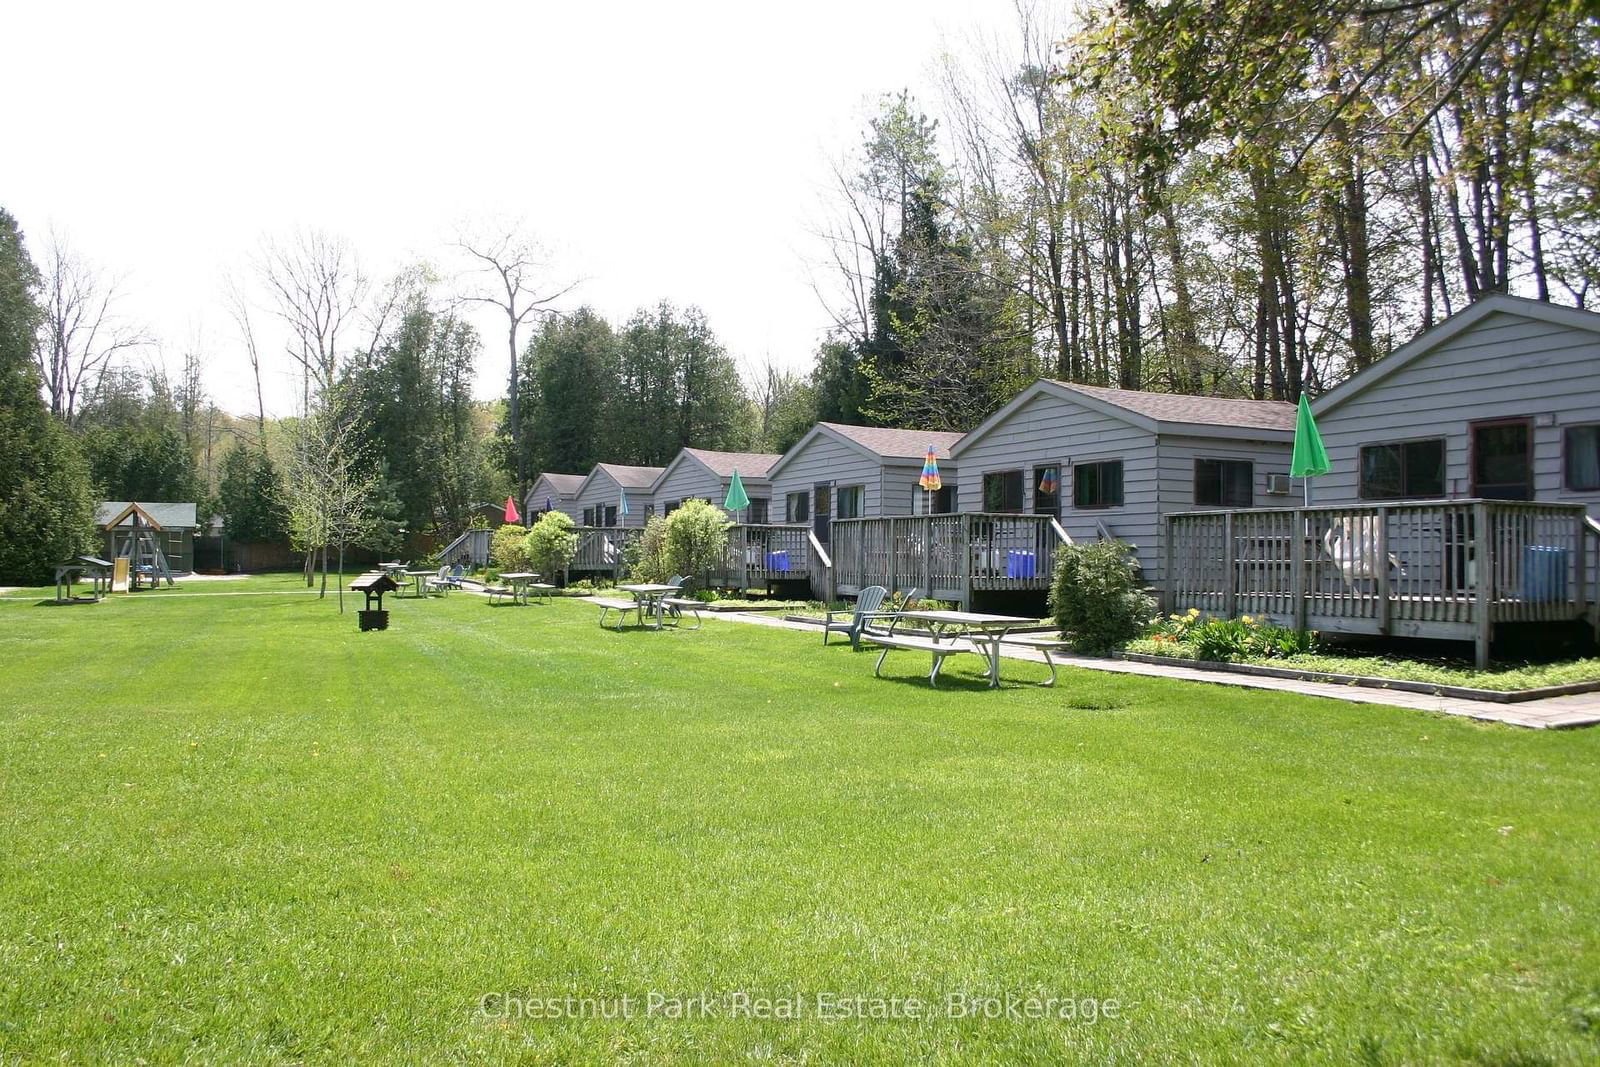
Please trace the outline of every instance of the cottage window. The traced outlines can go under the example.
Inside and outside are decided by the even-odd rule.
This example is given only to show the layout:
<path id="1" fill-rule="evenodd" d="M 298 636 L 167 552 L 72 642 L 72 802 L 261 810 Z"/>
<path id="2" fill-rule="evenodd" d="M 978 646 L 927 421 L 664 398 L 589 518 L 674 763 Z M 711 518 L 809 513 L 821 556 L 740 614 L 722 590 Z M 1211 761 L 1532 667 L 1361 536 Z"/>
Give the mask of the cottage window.
<path id="1" fill-rule="evenodd" d="M 835 497 L 836 518 L 842 519 L 861 518 L 863 513 L 864 487 L 857 485 L 836 488 Z"/>
<path id="2" fill-rule="evenodd" d="M 1033 511 L 1037 514 L 1060 515 L 1060 468 L 1056 465 L 1034 467 L 1032 474 L 1034 493 Z"/>
<path id="3" fill-rule="evenodd" d="M 983 511 L 991 513 L 1020 513 L 1023 509 L 1023 470 L 1017 469 L 985 473 L 983 477 Z"/>
<path id="4" fill-rule="evenodd" d="M 1123 460 L 1109 460 L 1077 464 L 1073 470 L 1074 488 L 1074 508 L 1093 509 L 1121 506 L 1124 502 L 1123 483 Z"/>
<path id="5" fill-rule="evenodd" d="M 804 523 L 809 521 L 810 514 L 809 503 L 810 496 L 809 492 L 804 491 L 786 494 L 786 521 L 790 523 Z"/>
<path id="6" fill-rule="evenodd" d="M 582 525 L 585 527 L 592 527 L 596 525 L 594 519 L 594 508 L 585 508 L 583 512 L 583 520 Z"/>
<path id="7" fill-rule="evenodd" d="M 767 524 L 769 520 L 769 499 L 764 498 L 749 498 L 748 521 L 753 524 Z"/>
<path id="8" fill-rule="evenodd" d="M 1569 426 L 1564 432 L 1564 447 L 1565 487 L 1570 490 L 1600 490 L 1600 425 Z"/>
<path id="9" fill-rule="evenodd" d="M 1253 506 L 1253 463 L 1249 461 L 1197 458 L 1194 467 L 1194 500 L 1196 505 L 1232 508 L 1249 508 Z"/>
<path id="10" fill-rule="evenodd" d="M 1424 499 L 1444 496 L 1444 439 L 1438 438 L 1415 441 L 1390 443 L 1363 446 L 1360 450 L 1360 479 L 1359 494 L 1362 499 Z"/>
<path id="11" fill-rule="evenodd" d="M 615 527 L 617 518 L 617 507 L 614 505 L 609 505 L 604 507 L 604 526 L 609 527 Z"/>

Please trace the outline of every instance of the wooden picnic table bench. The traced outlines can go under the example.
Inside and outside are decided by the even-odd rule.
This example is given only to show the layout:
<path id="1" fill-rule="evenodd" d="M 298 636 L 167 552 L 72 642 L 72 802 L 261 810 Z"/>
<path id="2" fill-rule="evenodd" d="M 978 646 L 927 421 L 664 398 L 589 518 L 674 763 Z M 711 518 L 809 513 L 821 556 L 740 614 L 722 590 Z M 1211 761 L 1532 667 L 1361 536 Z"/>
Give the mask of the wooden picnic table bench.
<path id="1" fill-rule="evenodd" d="M 694 629 L 699 629 L 704 625 L 700 612 L 704 604 L 699 600 L 694 598 L 674 597 L 662 599 L 661 603 L 664 608 L 674 609 L 675 614 L 680 614 L 685 610 L 689 611 L 694 615 L 696 623 Z"/>
<path id="2" fill-rule="evenodd" d="M 515 605 L 518 600 L 518 594 L 516 588 L 505 586 L 487 586 L 483 586 L 483 591 L 489 598 L 491 605 L 499 598 L 509 599 Z"/>
<path id="3" fill-rule="evenodd" d="M 930 686 L 936 687 L 936 679 L 945 659 L 952 655 L 980 652 L 980 648 L 964 638 L 949 638 L 942 640 L 932 637 L 913 636 L 904 632 L 894 634 L 866 631 L 861 634 L 862 640 L 872 642 L 882 647 L 874 672 L 875 677 L 881 677 L 881 669 L 889 649 L 905 649 L 929 652 L 932 656 L 932 666 L 929 675 Z"/>
<path id="4" fill-rule="evenodd" d="M 1001 641 L 1002 646 L 1013 645 L 1035 649 L 1041 652 L 1050 671 L 1050 677 L 1048 681 L 1041 683 L 1043 687 L 1053 687 L 1057 679 L 1057 666 L 1050 653 L 1069 650 L 1071 646 L 1070 642 L 1058 636 L 1051 636 L 1047 634 L 1017 634 L 1004 636 Z"/>
<path id="5" fill-rule="evenodd" d="M 614 628 L 620 632 L 624 626 L 628 612 L 634 612 L 642 626 L 644 617 L 644 605 L 641 601 L 629 599 L 598 597 L 587 597 L 586 601 L 599 607 L 601 611 L 599 622 L 603 628 L 606 624 L 605 620 L 610 612 L 619 612 L 619 622 Z"/>

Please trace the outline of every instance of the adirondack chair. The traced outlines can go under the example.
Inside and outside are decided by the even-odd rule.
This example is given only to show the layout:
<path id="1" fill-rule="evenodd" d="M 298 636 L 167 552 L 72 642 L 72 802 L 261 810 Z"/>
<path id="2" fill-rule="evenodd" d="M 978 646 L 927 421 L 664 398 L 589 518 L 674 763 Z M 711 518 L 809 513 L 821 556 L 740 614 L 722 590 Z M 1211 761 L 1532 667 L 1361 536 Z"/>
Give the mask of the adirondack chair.
<path id="1" fill-rule="evenodd" d="M 869 586 L 859 590 L 854 608 L 827 612 L 824 624 L 824 645 L 828 643 L 828 635 L 835 632 L 849 635 L 852 648 L 859 649 L 861 634 L 872 618 L 877 616 L 887 592 L 883 586 Z M 836 616 L 841 617 L 841 621 L 835 621 Z"/>
<path id="2" fill-rule="evenodd" d="M 672 586 L 680 590 L 679 594 L 669 594 L 667 598 L 681 596 L 681 590 L 690 578 L 686 575 L 674 575 L 665 584 Z M 681 618 L 681 612 L 679 608 L 667 604 L 666 609 L 669 616 L 673 618 Z"/>
<path id="3" fill-rule="evenodd" d="M 1372 526 L 1372 520 L 1346 518 L 1339 521 L 1324 534 L 1323 548 L 1340 573 L 1346 587 L 1353 588 L 1357 580 L 1376 578 L 1385 563 L 1400 575 L 1406 574 L 1401 561 L 1392 553 L 1387 554 L 1387 560 L 1380 560 L 1376 534 Z"/>
<path id="4" fill-rule="evenodd" d="M 438 592 L 442 595 L 447 594 L 450 589 L 454 587 L 456 583 L 451 580 L 448 565 L 441 565 L 436 575 L 426 579 L 426 587 L 431 592 Z"/>

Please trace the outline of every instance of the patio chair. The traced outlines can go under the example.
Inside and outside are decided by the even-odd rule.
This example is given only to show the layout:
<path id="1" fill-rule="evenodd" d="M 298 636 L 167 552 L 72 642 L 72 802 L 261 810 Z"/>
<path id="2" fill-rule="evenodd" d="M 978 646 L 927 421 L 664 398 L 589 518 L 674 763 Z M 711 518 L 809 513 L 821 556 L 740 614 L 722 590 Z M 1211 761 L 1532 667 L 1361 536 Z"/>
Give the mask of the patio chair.
<path id="1" fill-rule="evenodd" d="M 1323 548 L 1340 573 L 1346 587 L 1353 589 L 1357 580 L 1378 578 L 1380 567 L 1385 563 L 1402 577 L 1406 573 L 1401 561 L 1392 553 L 1387 554 L 1387 561 L 1380 560 L 1376 534 L 1372 526 L 1373 520 L 1344 518 L 1324 533 Z"/>
<path id="2" fill-rule="evenodd" d="M 665 584 L 675 587 L 681 592 L 690 577 L 686 575 L 674 575 Z M 681 618 L 681 612 L 678 607 L 670 605 L 666 605 L 666 609 L 669 616 L 673 618 Z M 677 598 L 669 594 L 667 599 L 674 599 Z"/>
<path id="3" fill-rule="evenodd" d="M 436 575 L 426 579 L 426 587 L 429 592 L 438 592 L 442 595 L 447 594 L 450 589 L 454 587 L 456 583 L 450 578 L 448 566 L 441 566 Z"/>
<path id="4" fill-rule="evenodd" d="M 828 635 L 836 632 L 848 635 L 853 649 L 859 650 L 861 634 L 873 617 L 881 617 L 879 610 L 888 591 L 883 586 L 869 586 L 859 590 L 854 608 L 827 612 L 824 623 L 824 645 L 828 643 Z M 841 617 L 842 621 L 835 621 L 836 616 Z"/>

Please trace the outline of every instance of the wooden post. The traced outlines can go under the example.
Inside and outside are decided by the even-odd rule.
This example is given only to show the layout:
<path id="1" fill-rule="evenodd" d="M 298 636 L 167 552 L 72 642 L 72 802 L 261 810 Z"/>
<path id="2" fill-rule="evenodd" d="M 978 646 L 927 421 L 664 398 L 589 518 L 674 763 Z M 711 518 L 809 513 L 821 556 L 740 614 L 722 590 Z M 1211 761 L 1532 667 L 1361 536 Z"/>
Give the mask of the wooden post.
<path id="1" fill-rule="evenodd" d="M 962 570 L 961 579 L 961 610 L 970 610 L 972 598 L 971 526 L 973 519 L 971 515 L 961 516 L 959 564 Z"/>
<path id="2" fill-rule="evenodd" d="M 931 599 L 934 595 L 932 588 L 933 579 L 932 568 L 932 518 L 931 513 L 925 513 L 922 519 L 923 554 L 922 565 L 922 582 L 923 596 Z"/>
<path id="3" fill-rule="evenodd" d="M 1377 606 L 1379 634 L 1389 636 L 1391 615 L 1389 561 L 1388 563 L 1387 508 L 1379 505 L 1376 509 L 1375 552 L 1376 557 L 1374 564 L 1377 569 L 1376 579 L 1377 593 L 1379 602 Z"/>
<path id="4" fill-rule="evenodd" d="M 1474 505 L 1474 531 L 1473 544 L 1476 587 L 1475 593 L 1476 665 L 1481 671 L 1489 667 L 1493 627 L 1491 615 L 1492 607 L 1492 589 L 1494 578 L 1494 556 L 1489 524 L 1489 509 L 1486 503 L 1480 501 Z"/>
<path id="5" fill-rule="evenodd" d="M 1234 618 L 1237 614 L 1237 585 L 1236 548 L 1234 534 L 1234 515 L 1231 511 L 1224 514 L 1224 549 L 1223 558 L 1225 573 L 1223 612 L 1227 618 Z"/>
<path id="6" fill-rule="evenodd" d="M 900 544 L 897 535 L 897 525 L 899 520 L 890 515 L 887 526 L 887 540 L 888 554 L 886 582 L 885 584 L 891 598 L 898 588 L 899 557 Z"/>
<path id="7" fill-rule="evenodd" d="M 1176 531 L 1173 514 L 1169 513 L 1163 516 L 1164 530 L 1162 596 L 1163 614 L 1176 613 L 1175 562 L 1175 549 L 1174 542 Z"/>
<path id="8" fill-rule="evenodd" d="M 1290 531 L 1290 589 L 1294 627 L 1298 632 L 1304 632 L 1307 627 L 1307 601 L 1305 551 L 1307 517 L 1302 509 L 1293 510 Z"/>

